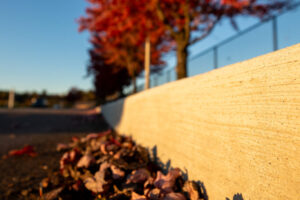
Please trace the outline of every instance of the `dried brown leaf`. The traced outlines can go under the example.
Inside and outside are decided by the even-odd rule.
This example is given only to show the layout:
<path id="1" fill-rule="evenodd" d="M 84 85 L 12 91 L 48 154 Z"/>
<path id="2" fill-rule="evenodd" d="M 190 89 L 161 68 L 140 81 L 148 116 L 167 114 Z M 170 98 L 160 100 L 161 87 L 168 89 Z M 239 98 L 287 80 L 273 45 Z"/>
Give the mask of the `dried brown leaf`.
<path id="1" fill-rule="evenodd" d="M 67 144 L 62 143 L 58 143 L 56 149 L 57 151 L 61 151 L 69 148 L 71 147 Z"/>
<path id="2" fill-rule="evenodd" d="M 125 173 L 125 172 L 118 168 L 114 165 L 110 165 L 112 166 L 110 167 L 112 171 L 113 179 L 120 179 L 120 178 L 124 177 Z"/>
<path id="3" fill-rule="evenodd" d="M 162 199 L 165 200 L 186 200 L 185 196 L 184 195 L 180 193 L 175 193 L 174 192 L 166 194 L 166 196 Z"/>
<path id="4" fill-rule="evenodd" d="M 133 171 L 127 180 L 126 184 L 127 183 L 142 183 L 146 181 L 150 176 L 150 174 L 148 170 L 144 168 L 140 168 L 142 169 L 135 170 Z"/>
<path id="5" fill-rule="evenodd" d="M 144 195 L 140 195 L 134 192 L 132 192 L 132 195 L 131 200 L 146 200 L 146 196 Z"/>
<path id="6" fill-rule="evenodd" d="M 106 191 L 108 183 L 105 180 L 105 171 L 99 171 L 93 176 L 95 177 L 90 177 L 84 180 L 84 184 L 87 189 L 95 193 L 101 193 L 105 191 Z"/>
<path id="7" fill-rule="evenodd" d="M 149 192 L 147 196 L 152 200 L 159 200 L 161 191 L 159 190 L 161 189 L 155 188 L 153 189 Z"/>
<path id="8" fill-rule="evenodd" d="M 198 200 L 199 198 L 199 196 L 198 187 L 196 183 L 191 181 L 186 181 L 183 187 L 183 191 L 187 192 L 189 195 L 190 200 Z"/>
<path id="9" fill-rule="evenodd" d="M 177 178 L 182 175 L 179 169 L 177 168 L 175 169 L 170 170 L 168 174 L 167 175 L 163 175 L 160 171 L 157 172 L 157 176 L 154 182 L 154 186 L 162 190 L 163 192 L 168 193 L 172 192 Z"/>
<path id="10" fill-rule="evenodd" d="M 95 161 L 94 157 L 90 154 L 85 154 L 87 155 L 82 156 L 78 162 L 77 165 L 77 167 L 81 168 L 83 167 L 87 168 L 89 167 L 91 163 L 95 162 Z"/>
<path id="11" fill-rule="evenodd" d="M 49 192 L 44 194 L 42 197 L 42 199 L 47 200 L 52 200 L 58 198 L 58 196 L 62 191 L 64 189 L 63 187 L 59 187 L 59 188 L 53 190 Z"/>

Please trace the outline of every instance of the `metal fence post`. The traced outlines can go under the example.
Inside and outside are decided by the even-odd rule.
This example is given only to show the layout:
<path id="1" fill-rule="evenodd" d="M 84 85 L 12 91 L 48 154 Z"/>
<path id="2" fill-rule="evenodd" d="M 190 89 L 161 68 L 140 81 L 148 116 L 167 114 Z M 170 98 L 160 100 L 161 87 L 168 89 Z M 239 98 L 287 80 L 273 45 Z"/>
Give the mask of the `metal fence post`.
<path id="1" fill-rule="evenodd" d="M 154 86 L 156 87 L 158 85 L 157 80 L 157 75 L 155 75 L 154 78 Z"/>
<path id="2" fill-rule="evenodd" d="M 273 36 L 273 49 L 274 51 L 278 50 L 278 35 L 277 22 L 277 18 L 275 15 L 272 19 Z"/>
<path id="3" fill-rule="evenodd" d="M 170 79 L 170 72 L 172 71 L 168 70 L 167 73 L 167 82 L 168 82 L 172 81 Z"/>
<path id="4" fill-rule="evenodd" d="M 218 67 L 218 56 L 217 47 L 216 45 L 213 49 L 214 55 L 214 69 L 217 69 Z"/>

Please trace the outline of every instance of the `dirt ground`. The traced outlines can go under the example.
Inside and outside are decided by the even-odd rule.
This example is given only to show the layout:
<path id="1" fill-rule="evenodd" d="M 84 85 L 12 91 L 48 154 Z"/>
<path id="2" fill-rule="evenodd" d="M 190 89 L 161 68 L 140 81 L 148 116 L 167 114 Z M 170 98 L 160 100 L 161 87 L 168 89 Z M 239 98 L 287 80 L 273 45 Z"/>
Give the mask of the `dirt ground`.
<path id="1" fill-rule="evenodd" d="M 40 181 L 50 173 L 59 169 L 59 159 L 62 154 L 56 151 L 56 147 L 57 143 L 69 142 L 72 136 L 81 136 L 93 132 L 100 132 L 108 129 L 108 126 L 101 115 L 89 115 L 86 111 L 74 110 L 29 109 L 13 109 L 15 110 L 0 109 L 0 199 L 7 199 L 11 200 L 18 199 L 36 199 Z M 26 144 L 34 146 L 38 155 L 34 157 L 25 156 L 11 157 L 2 160 L 2 156 L 7 154 L 11 149 L 20 149 Z"/>

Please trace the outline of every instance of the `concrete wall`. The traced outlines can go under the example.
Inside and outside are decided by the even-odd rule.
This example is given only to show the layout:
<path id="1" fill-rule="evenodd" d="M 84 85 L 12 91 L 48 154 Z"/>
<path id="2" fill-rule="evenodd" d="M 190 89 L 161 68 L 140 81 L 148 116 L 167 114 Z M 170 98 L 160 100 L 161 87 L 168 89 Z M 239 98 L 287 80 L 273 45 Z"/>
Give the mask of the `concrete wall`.
<path id="1" fill-rule="evenodd" d="M 157 146 L 158 154 L 164 162 L 171 160 L 172 166 L 187 169 L 190 179 L 203 181 L 209 200 L 232 198 L 235 193 L 242 193 L 243 199 L 281 199 L 300 199 L 300 44 L 294 46 L 269 54 L 193 77 L 167 84 L 107 105 L 102 108 L 103 113 L 108 122 L 120 133 L 131 135 L 137 142 L 149 147 Z"/>

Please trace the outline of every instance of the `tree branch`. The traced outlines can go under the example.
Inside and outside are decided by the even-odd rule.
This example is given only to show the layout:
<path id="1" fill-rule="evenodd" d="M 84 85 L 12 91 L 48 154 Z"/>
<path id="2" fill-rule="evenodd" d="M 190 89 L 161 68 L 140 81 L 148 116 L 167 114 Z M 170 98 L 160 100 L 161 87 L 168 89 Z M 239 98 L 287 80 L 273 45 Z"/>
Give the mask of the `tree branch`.
<path id="1" fill-rule="evenodd" d="M 208 36 L 211 32 L 215 26 L 218 21 L 219 20 L 216 20 L 214 21 L 210 24 L 208 26 L 204 32 L 201 36 L 195 38 L 189 42 L 189 45 L 192 45 Z"/>
<path id="2" fill-rule="evenodd" d="M 176 34 L 177 35 L 175 31 L 174 30 L 171 25 L 169 25 L 163 12 L 159 4 L 159 1 L 157 1 L 157 14 L 159 18 L 164 24 L 166 27 L 170 32 L 172 37 L 176 38 Z"/>
<path id="3" fill-rule="evenodd" d="M 185 21 L 185 39 L 186 41 L 184 42 L 188 43 L 190 38 L 190 28 L 191 28 L 190 26 L 191 20 L 189 12 L 189 6 L 188 1 L 190 0 L 186 0 L 186 2 L 184 6 L 184 15 L 186 20 Z"/>

